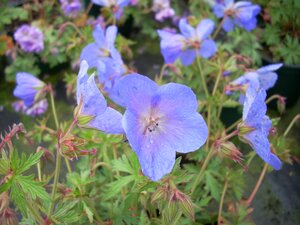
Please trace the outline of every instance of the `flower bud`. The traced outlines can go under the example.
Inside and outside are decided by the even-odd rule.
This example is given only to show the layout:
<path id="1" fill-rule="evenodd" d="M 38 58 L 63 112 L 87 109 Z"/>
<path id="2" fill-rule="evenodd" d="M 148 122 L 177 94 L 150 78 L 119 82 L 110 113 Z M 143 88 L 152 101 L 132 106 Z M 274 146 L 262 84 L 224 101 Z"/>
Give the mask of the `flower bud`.
<path id="1" fill-rule="evenodd" d="M 182 211 L 184 215 L 192 220 L 196 219 L 195 218 L 195 214 L 193 205 L 192 201 L 189 196 L 186 195 L 182 192 L 177 189 L 174 189 L 171 194 L 170 199 L 170 201 L 175 201 Z"/>
<path id="2" fill-rule="evenodd" d="M 277 107 L 278 111 L 281 115 L 285 112 L 286 106 L 286 98 L 281 96 L 281 97 L 278 98 L 277 103 Z"/>
<path id="3" fill-rule="evenodd" d="M 227 141 L 222 143 L 221 142 L 220 151 L 221 155 L 232 160 L 237 163 L 240 164 L 243 159 L 243 155 L 240 151 L 232 142 Z"/>

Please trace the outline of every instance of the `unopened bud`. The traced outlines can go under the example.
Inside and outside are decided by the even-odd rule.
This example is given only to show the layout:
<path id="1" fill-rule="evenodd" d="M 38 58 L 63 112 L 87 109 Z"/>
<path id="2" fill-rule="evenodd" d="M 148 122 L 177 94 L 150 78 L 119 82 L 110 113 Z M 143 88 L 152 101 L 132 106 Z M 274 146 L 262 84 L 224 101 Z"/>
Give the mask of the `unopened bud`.
<path id="1" fill-rule="evenodd" d="M 170 199 L 170 201 L 175 201 L 178 205 L 182 211 L 184 215 L 194 221 L 195 215 L 194 209 L 192 201 L 189 196 L 186 195 L 182 192 L 177 189 L 174 189 L 171 194 Z"/>
<path id="2" fill-rule="evenodd" d="M 0 215 L 0 224 L 3 225 L 14 225 L 19 224 L 18 221 L 17 215 L 13 209 L 7 208 L 5 209 L 4 209 L 2 213 Z"/>
<path id="3" fill-rule="evenodd" d="M 226 141 L 221 144 L 220 152 L 222 155 L 223 156 L 228 158 L 232 160 L 237 163 L 241 164 L 241 162 L 243 159 L 243 155 L 240 151 L 232 142 Z"/>
<path id="4" fill-rule="evenodd" d="M 167 200 L 168 192 L 168 187 L 166 186 L 162 186 L 164 187 L 159 187 L 153 194 L 151 198 L 151 202 L 152 204 L 159 201 L 160 200 Z"/>
<path id="5" fill-rule="evenodd" d="M 286 98 L 281 96 L 281 97 L 278 98 L 277 103 L 277 108 L 279 113 L 282 114 L 285 112 L 286 106 Z"/>

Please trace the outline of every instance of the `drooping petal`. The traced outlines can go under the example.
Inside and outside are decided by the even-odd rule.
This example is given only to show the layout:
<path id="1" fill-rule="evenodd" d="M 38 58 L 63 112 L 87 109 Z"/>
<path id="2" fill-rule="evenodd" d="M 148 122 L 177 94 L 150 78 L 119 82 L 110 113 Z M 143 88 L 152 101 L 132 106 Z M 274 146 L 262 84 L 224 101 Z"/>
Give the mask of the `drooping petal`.
<path id="1" fill-rule="evenodd" d="M 265 132 L 267 131 L 266 127 L 261 127 L 263 128 L 256 128 L 255 130 L 248 133 L 244 135 L 244 137 L 259 156 L 267 163 L 274 168 L 274 169 L 279 170 L 281 166 L 281 163 L 277 156 L 272 153 L 270 149 L 270 144 L 268 140 L 268 134 Z M 270 120 L 268 123 L 271 124 Z"/>
<path id="2" fill-rule="evenodd" d="M 182 51 L 180 54 L 180 59 L 182 63 L 182 65 L 187 66 L 191 65 L 196 57 L 196 53 L 194 49 L 187 49 L 189 50 Z"/>
<path id="3" fill-rule="evenodd" d="M 234 28 L 234 23 L 233 19 L 232 19 L 228 17 L 227 16 L 224 20 L 222 27 L 226 32 L 229 32 L 233 30 Z"/>
<path id="4" fill-rule="evenodd" d="M 96 116 L 101 114 L 105 112 L 107 105 L 106 101 L 104 97 L 99 90 L 95 82 L 94 76 L 96 75 L 92 74 L 88 79 L 86 83 L 82 83 L 80 86 L 81 91 L 81 95 L 83 99 L 81 114 L 91 116 Z"/>
<path id="5" fill-rule="evenodd" d="M 144 109 L 146 105 L 150 105 L 151 98 L 154 94 L 158 88 L 157 84 L 153 81 L 145 76 L 143 76 L 139 74 L 130 74 L 126 76 L 121 78 L 115 86 L 115 99 L 113 99 L 116 103 L 122 106 L 127 108 L 129 107 L 137 110 Z"/>
<path id="6" fill-rule="evenodd" d="M 210 36 L 214 29 L 214 22 L 212 20 L 208 19 L 203 19 L 197 26 L 196 30 L 198 38 L 202 41 L 206 39 Z"/>
<path id="7" fill-rule="evenodd" d="M 139 115 L 133 112 L 129 109 L 127 109 L 124 114 L 122 122 L 128 141 L 132 148 L 136 153 L 138 157 L 142 170 L 142 172 L 152 180 L 157 181 L 161 179 L 165 175 L 171 172 L 175 162 L 175 158 L 176 154 L 174 149 L 170 148 L 170 146 L 167 142 L 166 144 L 164 139 L 159 137 L 159 133 L 155 133 L 151 134 L 147 133 L 144 134 L 144 129 L 141 125 Z"/>
<path id="8" fill-rule="evenodd" d="M 16 76 L 16 80 L 17 84 L 27 85 L 32 87 L 36 87 L 43 86 L 44 84 L 43 82 L 34 76 L 28 73 L 24 72 L 18 72 Z"/>
<path id="9" fill-rule="evenodd" d="M 92 0 L 92 1 L 94 4 L 106 7 L 110 5 L 109 0 Z"/>
<path id="10" fill-rule="evenodd" d="M 79 105 L 82 92 L 81 94 L 81 84 L 85 83 L 88 79 L 88 73 L 87 75 L 88 67 L 89 67 L 87 62 L 84 60 L 83 60 L 80 65 L 80 69 L 78 74 L 77 81 L 76 91 L 77 103 Z"/>
<path id="11" fill-rule="evenodd" d="M 38 92 L 32 88 L 28 88 L 23 86 L 18 85 L 14 90 L 13 95 L 23 100 L 25 105 L 25 106 L 29 107 L 29 106 L 33 105 L 36 93 Z"/>
<path id="12" fill-rule="evenodd" d="M 247 124 L 251 125 L 255 122 L 257 122 L 261 121 L 264 116 L 266 112 L 266 106 L 265 102 L 266 94 L 265 90 L 261 89 L 257 92 L 256 88 L 249 84 L 248 89 L 247 87 L 245 98 L 243 112 L 243 121 Z"/>
<path id="13" fill-rule="evenodd" d="M 217 46 L 215 42 L 211 39 L 207 39 L 202 42 L 199 52 L 200 54 L 203 58 L 209 58 L 213 56 L 217 50 Z"/>
<path id="14" fill-rule="evenodd" d="M 180 31 L 182 34 L 184 36 L 189 39 L 190 38 L 191 38 L 195 37 L 196 33 L 195 29 L 190 25 L 188 23 L 186 19 L 180 19 L 179 23 L 179 27 Z"/>
<path id="15" fill-rule="evenodd" d="M 104 113 L 99 114 L 88 123 L 88 127 L 89 126 L 104 132 L 108 134 L 120 134 L 124 133 L 122 125 L 122 114 L 114 109 L 110 107 L 107 107 Z"/>

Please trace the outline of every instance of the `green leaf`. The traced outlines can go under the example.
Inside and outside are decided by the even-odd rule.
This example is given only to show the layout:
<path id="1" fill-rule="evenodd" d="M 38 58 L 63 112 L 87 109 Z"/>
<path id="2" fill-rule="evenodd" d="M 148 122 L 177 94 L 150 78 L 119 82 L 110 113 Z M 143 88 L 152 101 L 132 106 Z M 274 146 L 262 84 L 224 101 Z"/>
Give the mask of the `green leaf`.
<path id="1" fill-rule="evenodd" d="M 30 154 L 28 158 L 25 157 L 27 156 L 23 153 L 17 168 L 13 168 L 15 174 L 21 174 L 26 171 L 32 166 L 38 163 L 40 159 L 43 154 L 43 151 L 41 151 L 34 154 Z"/>
<path id="2" fill-rule="evenodd" d="M 8 173 L 10 165 L 8 159 L 0 159 L 0 174 L 2 175 L 6 175 Z"/>
<path id="3" fill-rule="evenodd" d="M 44 200 L 50 200 L 50 198 L 48 194 L 45 190 L 42 183 L 34 180 L 34 176 L 32 175 L 28 176 L 15 176 L 14 178 L 14 182 L 16 182 L 21 188 L 24 194 L 28 195 L 29 194 L 31 195 L 32 199 L 36 199 L 36 197 L 38 197 Z"/>
<path id="4" fill-rule="evenodd" d="M 220 198 L 221 189 L 220 185 L 216 179 L 214 177 L 211 172 L 207 171 L 206 170 L 205 176 L 206 174 L 206 186 L 211 193 L 211 194 L 213 197 L 214 198 L 218 201 Z"/>
<path id="5" fill-rule="evenodd" d="M 105 191 L 104 199 L 106 200 L 111 198 L 115 196 L 120 193 L 122 188 L 129 184 L 131 182 L 135 180 L 135 176 L 134 175 L 130 175 L 130 176 L 121 177 L 117 180 L 109 184 L 106 193 Z"/>
<path id="6" fill-rule="evenodd" d="M 86 213 L 88 217 L 90 223 L 93 223 L 93 212 L 91 210 L 83 200 L 82 204 L 83 202 L 83 206 Z"/>
<path id="7" fill-rule="evenodd" d="M 71 201 L 73 202 L 68 202 L 60 203 L 58 204 L 55 211 L 53 215 L 53 218 L 55 218 L 55 220 L 60 222 L 62 224 L 67 224 L 74 223 L 74 222 L 78 224 L 78 220 L 80 219 L 80 216 L 75 209 L 75 206 L 79 203 L 76 201 Z"/>

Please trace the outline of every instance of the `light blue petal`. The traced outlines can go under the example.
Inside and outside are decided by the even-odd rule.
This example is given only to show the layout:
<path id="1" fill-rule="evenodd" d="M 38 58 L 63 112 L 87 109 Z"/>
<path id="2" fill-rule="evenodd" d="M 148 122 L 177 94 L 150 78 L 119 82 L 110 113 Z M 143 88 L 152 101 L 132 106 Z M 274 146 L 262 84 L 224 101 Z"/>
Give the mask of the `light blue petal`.
<path id="1" fill-rule="evenodd" d="M 106 42 L 109 48 L 115 47 L 114 46 L 114 44 L 116 37 L 118 31 L 116 26 L 109 26 L 106 30 L 105 38 L 105 42 Z"/>
<path id="2" fill-rule="evenodd" d="M 197 35 L 201 42 L 202 41 L 206 39 L 210 36 L 214 29 L 214 22 L 212 20 L 208 19 L 203 19 L 198 25 L 196 29 Z"/>
<path id="3" fill-rule="evenodd" d="M 184 66 L 188 66 L 191 65 L 196 57 L 196 53 L 194 49 L 190 49 L 188 50 L 182 51 L 180 54 L 180 59 L 182 63 Z"/>
<path id="4" fill-rule="evenodd" d="M 105 30 L 99 25 L 97 25 L 94 30 L 93 33 L 93 37 L 95 41 L 98 46 L 98 48 L 99 48 L 106 45 L 105 32 Z"/>
<path id="5" fill-rule="evenodd" d="M 80 60 L 86 60 L 90 68 L 98 67 L 97 66 L 99 61 L 102 56 L 103 58 L 101 51 L 98 46 L 98 45 L 94 43 L 90 43 L 92 44 L 89 44 L 83 49 L 81 53 Z"/>
<path id="6" fill-rule="evenodd" d="M 215 4 L 213 7 L 213 12 L 217 18 L 221 18 L 224 17 L 224 6 L 221 4 Z"/>
<path id="7" fill-rule="evenodd" d="M 211 39 L 207 39 L 202 42 L 199 52 L 200 54 L 203 58 L 209 58 L 213 56 L 217 50 L 217 46 L 215 42 Z"/>
<path id="8" fill-rule="evenodd" d="M 77 104 L 79 105 L 82 92 L 81 91 L 81 84 L 86 83 L 88 79 L 88 73 L 87 75 L 88 67 L 89 67 L 87 62 L 84 60 L 82 61 L 81 62 L 80 67 L 77 79 L 76 94 L 77 100 Z"/>
<path id="9" fill-rule="evenodd" d="M 192 89 L 184 85 L 175 83 L 169 83 L 159 87 L 158 90 L 153 97 L 152 103 L 152 107 L 154 107 L 159 108 L 161 112 L 162 112 L 166 115 L 170 115 L 174 113 L 175 112 L 188 112 L 193 113 L 197 111 L 198 106 L 198 102 L 196 96 L 192 90 Z"/>
<path id="10" fill-rule="evenodd" d="M 233 30 L 234 28 L 234 23 L 233 19 L 232 19 L 228 17 L 227 16 L 224 20 L 222 27 L 224 30 L 224 31 L 229 32 Z"/>
<path id="11" fill-rule="evenodd" d="M 114 109 L 110 107 L 107 107 L 105 111 L 105 112 L 102 113 L 97 115 L 97 116 L 88 123 L 88 127 L 89 126 L 104 132 L 108 134 L 123 134 L 124 132 L 122 125 L 122 114 Z"/>
<path id="12" fill-rule="evenodd" d="M 283 65 L 282 63 L 278 63 L 276 64 L 272 64 L 262 67 L 256 71 L 259 73 L 262 73 L 271 72 L 275 71 L 282 67 Z"/>
<path id="13" fill-rule="evenodd" d="M 93 3 L 97 5 L 104 6 L 105 7 L 110 6 L 109 0 L 92 0 Z"/>
<path id="14" fill-rule="evenodd" d="M 278 76 L 276 73 L 272 72 L 266 72 L 268 73 L 259 74 L 258 78 L 260 83 L 261 88 L 264 88 L 262 89 L 267 90 L 274 86 L 277 80 Z"/>
<path id="15" fill-rule="evenodd" d="M 95 116 L 100 115 L 106 111 L 107 105 L 106 101 L 104 97 L 99 90 L 95 82 L 94 75 L 93 73 L 88 79 L 86 83 L 82 83 L 80 86 L 83 101 L 81 114 L 91 116 Z"/>
<path id="16" fill-rule="evenodd" d="M 175 163 L 175 158 L 176 156 L 175 149 L 170 148 L 170 144 L 166 143 L 164 139 L 159 138 L 159 133 L 155 132 L 152 134 L 148 132 L 144 134 L 144 128 L 140 126 L 140 120 L 139 116 L 135 113 L 128 109 L 127 109 L 124 114 L 122 122 L 128 141 L 132 148 L 136 153 L 138 157 L 143 173 L 153 181 L 157 181 L 161 179 L 166 174 L 170 173 Z"/>
<path id="17" fill-rule="evenodd" d="M 36 77 L 31 74 L 24 72 L 20 72 L 16 74 L 16 80 L 17 84 L 25 85 L 33 87 L 40 87 L 44 85 L 44 83 Z"/>
<path id="18" fill-rule="evenodd" d="M 114 101 L 118 104 L 124 107 L 130 107 L 137 110 L 146 110 L 146 105 L 150 106 L 151 97 L 154 95 L 158 88 L 157 84 L 153 81 L 145 76 L 138 74 L 129 74 L 126 76 L 121 78 L 115 86 Z"/>
<path id="19" fill-rule="evenodd" d="M 180 31 L 182 34 L 184 36 L 189 39 L 190 38 L 191 38 L 195 37 L 196 33 L 195 29 L 190 25 L 188 23 L 186 19 L 180 19 L 179 23 L 179 27 Z"/>
<path id="20" fill-rule="evenodd" d="M 266 91 L 262 89 L 261 88 L 258 92 L 250 85 L 249 85 L 246 92 L 244 105 L 243 112 L 243 120 L 245 124 L 254 128 L 255 128 L 257 124 L 260 124 L 264 117 L 267 109 L 265 101 L 266 97 Z"/>

